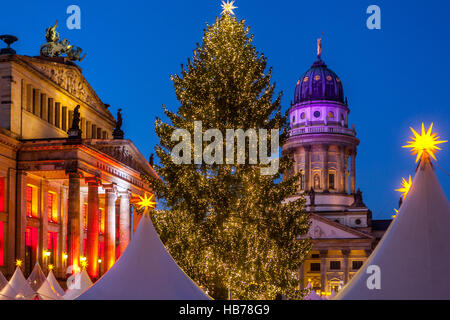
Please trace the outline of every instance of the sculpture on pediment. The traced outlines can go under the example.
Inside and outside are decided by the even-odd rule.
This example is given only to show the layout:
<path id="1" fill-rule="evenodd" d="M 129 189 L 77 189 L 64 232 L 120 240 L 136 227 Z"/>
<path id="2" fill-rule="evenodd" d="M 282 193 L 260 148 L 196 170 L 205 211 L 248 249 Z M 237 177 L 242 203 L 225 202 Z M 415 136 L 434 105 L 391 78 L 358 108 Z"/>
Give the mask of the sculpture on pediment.
<path id="1" fill-rule="evenodd" d="M 354 204 L 353 202 L 352 207 L 366 207 L 365 203 L 364 205 L 361 189 L 360 191 L 359 187 L 354 195 Z"/>
<path id="2" fill-rule="evenodd" d="M 59 33 L 55 30 L 58 26 L 58 21 L 52 26 L 47 28 L 45 36 L 47 42 L 41 46 L 40 51 L 41 56 L 54 57 L 58 57 L 62 55 L 62 54 L 66 54 L 68 58 L 72 61 L 81 61 L 85 58 L 86 54 L 80 56 L 83 50 L 79 47 L 75 47 L 71 45 L 67 39 L 60 40 Z"/>
<path id="3" fill-rule="evenodd" d="M 122 112 L 121 114 L 122 109 L 120 108 L 119 107 L 117 114 L 116 127 L 114 128 L 113 135 L 114 139 L 124 139 L 124 133 L 121 129 L 123 120 L 122 117 Z"/>
<path id="4" fill-rule="evenodd" d="M 71 128 L 68 131 L 68 135 L 70 139 L 81 139 L 81 130 L 79 126 L 81 118 L 79 110 L 80 109 L 80 105 L 77 105 L 74 110 L 73 112 L 73 116 Z"/>

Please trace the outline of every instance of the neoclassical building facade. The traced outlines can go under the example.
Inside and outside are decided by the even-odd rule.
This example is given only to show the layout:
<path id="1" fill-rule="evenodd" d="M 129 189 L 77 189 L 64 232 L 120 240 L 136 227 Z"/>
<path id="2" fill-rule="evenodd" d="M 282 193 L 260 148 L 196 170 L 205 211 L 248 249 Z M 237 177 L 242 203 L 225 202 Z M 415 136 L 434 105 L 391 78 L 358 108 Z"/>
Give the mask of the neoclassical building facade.
<path id="1" fill-rule="evenodd" d="M 295 90 L 294 101 L 289 109 L 290 125 L 289 138 L 283 146 L 283 153 L 289 154 L 295 162 L 294 173 L 299 174 L 300 178 L 297 197 L 305 196 L 307 200 L 307 209 L 311 214 L 311 227 L 308 235 L 312 240 L 313 245 L 312 250 L 299 272 L 302 288 L 310 282 L 313 288 L 327 294 L 340 289 L 356 272 L 370 254 L 390 221 L 372 221 L 372 214 L 362 200 L 362 193 L 356 186 L 356 162 L 357 148 L 360 142 L 356 135 L 355 126 L 349 127 L 348 120 L 350 111 L 341 80 L 333 71 L 329 69 L 319 54 L 317 59 L 298 81 Z"/>
<path id="2" fill-rule="evenodd" d="M 51 264 L 56 275 L 61 279 L 67 276 L 68 267 L 77 268 L 85 262 L 90 276 L 96 280 L 109 268 L 126 248 L 138 219 L 130 204 L 137 196 L 152 193 L 151 187 L 141 178 L 141 174 L 158 177 L 151 166 L 131 141 L 123 138 L 119 124 L 108 109 L 109 105 L 103 103 L 83 76 L 81 68 L 67 58 L 19 55 L 10 50 L 1 50 L 0 60 L 0 269 L 5 276 L 13 275 L 16 259 L 23 260 L 25 275 L 29 274 L 37 261 L 46 270 Z M 75 122 L 79 122 L 80 136 L 69 137 L 68 132 Z"/>

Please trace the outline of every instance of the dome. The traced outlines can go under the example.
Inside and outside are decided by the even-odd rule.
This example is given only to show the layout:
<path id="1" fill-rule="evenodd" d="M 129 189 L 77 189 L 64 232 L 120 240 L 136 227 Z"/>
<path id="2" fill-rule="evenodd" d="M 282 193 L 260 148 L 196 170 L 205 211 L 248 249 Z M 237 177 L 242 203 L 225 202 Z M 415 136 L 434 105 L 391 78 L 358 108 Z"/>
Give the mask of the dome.
<path id="1" fill-rule="evenodd" d="M 327 67 L 328 66 L 319 58 L 311 67 L 300 79 L 297 83 L 294 100 L 295 104 L 308 101 L 321 100 L 337 101 L 338 102 L 344 103 L 344 96 L 342 83 L 337 75 Z"/>

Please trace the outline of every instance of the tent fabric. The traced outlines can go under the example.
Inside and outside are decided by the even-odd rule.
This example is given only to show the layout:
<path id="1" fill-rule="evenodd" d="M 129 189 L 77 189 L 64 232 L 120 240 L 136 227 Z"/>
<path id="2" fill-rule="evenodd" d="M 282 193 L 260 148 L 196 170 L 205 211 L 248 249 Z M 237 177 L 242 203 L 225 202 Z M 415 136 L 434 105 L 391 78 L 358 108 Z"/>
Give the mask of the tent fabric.
<path id="1" fill-rule="evenodd" d="M 14 273 L 9 282 L 9 285 L 20 295 L 21 295 L 26 299 L 34 299 L 34 298 L 36 294 L 34 290 L 31 287 L 25 278 L 20 268 L 21 267 L 16 267 L 16 269 Z"/>
<path id="2" fill-rule="evenodd" d="M 65 292 L 64 291 L 57 280 L 52 270 L 50 270 L 49 274 L 48 272 L 47 280 L 54 291 L 60 295 L 60 296 L 64 296 Z"/>
<path id="3" fill-rule="evenodd" d="M 133 237 L 126 250 L 114 265 L 87 291 L 78 298 L 81 299 L 91 300 L 99 299 L 114 300 L 119 299 L 154 300 L 205 300 L 210 299 L 178 266 L 167 251 L 157 233 L 148 214 L 144 213 Z"/>
<path id="4" fill-rule="evenodd" d="M 323 300 L 321 296 L 318 295 L 312 287 L 311 283 L 308 283 L 307 287 L 304 289 L 309 290 L 309 293 L 302 299 L 305 300 Z"/>
<path id="5" fill-rule="evenodd" d="M 62 298 L 52 287 L 49 282 L 50 281 L 45 280 L 37 291 L 40 300 L 62 300 Z"/>
<path id="6" fill-rule="evenodd" d="M 32 289 L 36 292 L 46 280 L 46 278 L 38 262 L 37 261 L 32 271 L 27 280 Z"/>
<path id="7" fill-rule="evenodd" d="M 450 273 L 448 268 L 450 264 L 450 205 L 438 180 L 433 167 L 429 161 L 422 160 L 417 170 L 411 187 L 396 217 L 375 250 L 366 262 L 347 285 L 336 295 L 335 299 L 360 299 L 364 300 L 373 299 L 450 299 Z"/>
<path id="8" fill-rule="evenodd" d="M 15 289 L 10 286 L 9 283 L 6 283 L 6 284 L 0 292 L 0 300 L 13 300 L 20 296 Z"/>
<path id="9" fill-rule="evenodd" d="M 8 285 L 8 282 L 1 271 L 0 272 L 0 290 L 2 290 L 6 285 L 7 283 Z"/>
<path id="10" fill-rule="evenodd" d="M 69 287 L 63 297 L 66 300 L 73 300 L 76 298 L 92 286 L 92 282 L 90 278 L 85 269 L 82 270 L 82 271 L 72 276 L 72 281 L 69 285 Z"/>

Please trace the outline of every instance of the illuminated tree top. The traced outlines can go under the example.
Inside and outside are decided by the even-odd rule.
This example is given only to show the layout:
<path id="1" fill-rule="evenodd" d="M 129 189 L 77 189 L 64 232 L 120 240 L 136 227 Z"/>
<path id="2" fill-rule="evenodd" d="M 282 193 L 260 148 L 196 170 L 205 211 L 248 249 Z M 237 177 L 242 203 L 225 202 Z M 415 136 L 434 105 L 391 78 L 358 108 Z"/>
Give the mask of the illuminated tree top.
<path id="1" fill-rule="evenodd" d="M 223 1 L 221 6 L 223 10 L 222 11 L 222 15 L 227 13 L 233 15 L 234 15 L 234 13 L 233 9 L 234 9 L 238 8 L 234 6 L 234 2 L 236 1 L 232 1 L 230 2 L 227 0 L 227 2 Z"/>

